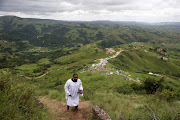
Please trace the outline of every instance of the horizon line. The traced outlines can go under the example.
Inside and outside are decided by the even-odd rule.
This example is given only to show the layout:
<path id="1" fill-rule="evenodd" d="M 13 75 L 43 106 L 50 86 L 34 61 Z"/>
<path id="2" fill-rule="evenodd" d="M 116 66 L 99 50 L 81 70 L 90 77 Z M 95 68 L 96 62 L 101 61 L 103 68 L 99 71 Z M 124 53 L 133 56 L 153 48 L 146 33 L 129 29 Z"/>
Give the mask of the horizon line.
<path id="1" fill-rule="evenodd" d="M 158 23 L 180 23 L 180 21 L 172 21 L 174 22 L 170 21 L 172 22 L 168 21 L 155 22 L 151 22 L 137 21 L 127 21 L 113 20 L 106 20 L 108 19 L 100 20 L 61 20 L 57 19 L 45 18 L 39 18 L 31 17 L 33 18 L 29 17 L 22 17 L 14 15 L 0 15 L 0 17 L 5 17 L 9 16 L 12 17 L 16 17 L 24 19 L 32 19 L 47 20 L 57 21 L 72 22 L 101 22 L 102 21 L 107 22 L 105 21 L 112 22 L 126 22 L 141 23 L 151 24 Z"/>

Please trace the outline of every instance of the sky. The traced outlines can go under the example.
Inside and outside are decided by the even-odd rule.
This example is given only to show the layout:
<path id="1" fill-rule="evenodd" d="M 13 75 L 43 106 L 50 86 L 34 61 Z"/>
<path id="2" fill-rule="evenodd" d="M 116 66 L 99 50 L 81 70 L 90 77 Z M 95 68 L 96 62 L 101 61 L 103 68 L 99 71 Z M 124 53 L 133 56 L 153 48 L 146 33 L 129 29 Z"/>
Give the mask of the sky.
<path id="1" fill-rule="evenodd" d="M 12 15 L 24 18 L 29 18 L 52 19 L 59 20 L 74 21 L 93 21 L 100 20 L 121 21 L 125 21 L 148 22 L 180 22 L 180 0 L 0 0 L 0 16 L 11 15 Z"/>

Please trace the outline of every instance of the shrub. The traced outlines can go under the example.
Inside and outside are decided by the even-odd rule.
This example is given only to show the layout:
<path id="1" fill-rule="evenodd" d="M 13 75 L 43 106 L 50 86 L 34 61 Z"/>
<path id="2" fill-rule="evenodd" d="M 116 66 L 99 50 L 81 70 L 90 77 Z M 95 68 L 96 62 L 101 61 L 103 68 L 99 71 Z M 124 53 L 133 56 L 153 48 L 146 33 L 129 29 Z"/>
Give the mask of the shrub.
<path id="1" fill-rule="evenodd" d="M 163 99 L 169 101 L 169 102 L 175 100 L 179 100 L 180 96 L 180 91 L 174 91 L 173 89 L 173 91 L 169 89 L 165 89 L 161 92 L 157 92 L 156 96 L 157 95 L 160 99 Z"/>
<path id="2" fill-rule="evenodd" d="M 147 94 L 153 94 L 159 89 L 161 92 L 163 88 L 163 86 L 164 78 L 161 78 L 160 80 L 152 78 L 148 78 L 144 81 L 143 85 L 144 83 L 144 88 Z"/>
<path id="3" fill-rule="evenodd" d="M 143 84 L 132 83 L 131 86 L 131 87 L 136 93 L 140 93 L 141 94 L 145 93 L 144 90 Z"/>
<path id="4" fill-rule="evenodd" d="M 134 92 L 132 91 L 134 91 L 132 87 L 127 84 L 126 84 L 122 86 L 120 86 L 116 88 L 118 93 L 129 94 Z"/>
<path id="5" fill-rule="evenodd" d="M 21 82 L 17 79 L 16 78 L 12 79 L 12 74 L 8 72 L 4 71 L 0 71 L 1 76 L 0 77 L 0 104 L 1 102 L 0 109 L 0 119 L 39 119 L 43 119 L 43 114 L 42 110 L 44 110 L 38 106 L 33 97 L 34 95 L 32 88 L 28 87 L 28 85 L 24 83 Z"/>

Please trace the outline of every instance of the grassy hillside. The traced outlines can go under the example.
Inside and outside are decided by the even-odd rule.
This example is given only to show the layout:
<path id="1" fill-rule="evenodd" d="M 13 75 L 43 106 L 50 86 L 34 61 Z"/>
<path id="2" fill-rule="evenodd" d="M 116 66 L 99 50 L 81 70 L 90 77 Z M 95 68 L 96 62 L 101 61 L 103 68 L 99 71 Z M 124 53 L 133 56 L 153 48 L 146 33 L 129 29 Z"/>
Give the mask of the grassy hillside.
<path id="1" fill-rule="evenodd" d="M 0 75 L 1 73 L 0 80 L 0 100 L 1 104 L 0 109 L 0 119 L 3 120 L 12 119 L 16 119 L 20 120 L 23 119 L 30 120 L 34 119 L 35 120 L 44 119 L 48 120 L 49 119 L 53 119 L 50 114 L 47 114 L 47 109 L 44 108 L 38 104 L 37 99 L 36 97 L 35 99 L 34 86 L 29 84 L 30 83 L 25 82 L 25 80 L 21 77 L 17 75 L 13 75 L 10 70 L 0 70 Z"/>
<path id="2" fill-rule="evenodd" d="M 161 77 L 157 77 L 146 74 L 138 73 L 137 74 L 128 72 L 130 73 L 125 76 L 131 75 L 134 80 L 137 76 L 141 80 L 141 84 L 129 80 L 125 80 L 124 74 L 120 75 L 114 75 L 116 74 L 110 75 L 106 74 L 106 71 L 102 71 L 88 72 L 80 73 L 81 70 L 79 70 L 78 74 L 83 83 L 84 91 L 84 96 L 79 98 L 82 100 L 91 101 L 92 105 L 97 105 L 104 109 L 108 113 L 112 119 L 128 118 L 135 119 L 152 119 L 153 114 L 160 119 L 173 119 L 178 116 L 179 106 L 179 91 L 180 83 L 178 80 L 171 78 L 166 79 L 162 84 L 164 88 L 160 88 L 153 94 L 146 94 L 146 88 L 144 87 L 145 83 L 143 81 L 147 79 L 151 78 L 151 80 L 156 79 L 157 81 L 161 79 Z M 41 96 L 44 95 L 48 96 L 52 99 L 56 99 L 60 101 L 65 101 L 64 85 L 67 79 L 71 78 L 73 73 L 77 68 L 61 70 L 54 71 L 44 77 L 30 82 L 37 86 L 36 94 Z"/>
<path id="3" fill-rule="evenodd" d="M 125 51 L 119 56 L 115 59 L 110 61 L 110 63 L 114 64 L 116 67 L 121 69 L 130 70 L 136 72 L 140 71 L 141 72 L 147 72 L 164 73 L 162 74 L 169 73 L 167 74 L 178 73 L 180 69 L 180 68 L 171 62 L 169 61 L 165 61 L 161 59 L 161 56 L 159 59 L 159 56 L 155 54 L 151 53 L 144 52 L 143 50 L 137 50 L 133 51 Z"/>
<path id="4" fill-rule="evenodd" d="M 112 22 L 110 25 L 108 21 L 100 22 L 70 22 L 49 20 L 33 19 L 26 19 L 10 16 L 0 17 L 0 70 L 2 68 L 0 80 L 0 96 L 2 105 L 0 107 L 0 119 L 56 119 L 44 108 L 39 107 L 35 102 L 33 96 L 37 97 L 47 97 L 53 100 L 55 99 L 61 103 L 65 103 L 65 97 L 64 86 L 67 79 L 71 78 L 74 73 L 78 73 L 79 77 L 82 81 L 84 89 L 84 96 L 79 98 L 83 101 L 89 101 L 93 105 L 97 105 L 104 109 L 109 114 L 112 119 L 140 119 L 144 120 L 159 119 L 165 120 L 174 119 L 179 119 L 180 103 L 180 59 L 179 44 L 180 32 L 178 26 L 174 27 L 174 24 L 166 26 L 164 24 L 158 25 L 153 25 L 129 23 Z M 115 53 L 106 54 L 106 48 L 113 47 L 116 51 L 123 50 L 117 57 L 110 59 L 104 68 L 97 68 L 91 66 L 100 62 L 100 59 L 115 55 Z M 155 74 L 148 74 L 150 72 Z"/>
<path id="5" fill-rule="evenodd" d="M 28 80 L 30 83 L 36 86 L 36 92 L 35 92 L 37 96 L 48 96 L 52 99 L 56 99 L 60 101 L 65 101 L 64 85 L 67 79 L 71 78 L 73 73 L 78 73 L 81 80 L 82 80 L 84 88 L 84 96 L 80 99 L 86 101 L 91 101 L 92 105 L 97 105 L 104 109 L 108 113 L 112 119 L 120 119 L 124 118 L 129 119 L 154 119 L 155 117 L 161 119 L 165 119 L 165 120 L 178 118 L 179 104 L 179 98 L 180 86 L 179 77 L 172 76 L 171 72 L 175 73 L 179 71 L 179 67 L 170 61 L 164 61 L 157 57 L 161 54 L 159 52 L 151 51 L 145 52 L 144 50 L 148 49 L 149 47 L 152 48 L 151 44 L 144 44 L 143 48 L 138 47 L 143 43 L 134 43 L 125 45 L 120 48 L 125 50 L 119 55 L 115 58 L 110 60 L 108 64 L 113 64 L 108 72 L 105 70 L 99 70 L 101 71 L 94 70 L 81 73 L 84 65 L 82 64 L 89 65 L 94 63 L 88 63 L 88 62 L 95 59 L 95 57 L 104 58 L 108 55 L 98 53 L 94 50 L 93 45 L 87 45 L 68 55 L 55 59 L 62 62 L 59 67 L 66 67 L 62 69 L 55 70 L 43 77 L 38 79 Z M 153 72 L 158 72 L 158 74 L 163 75 L 164 79 L 160 77 L 147 74 L 150 69 L 152 73 Z M 112 74 L 108 74 L 114 71 L 113 68 L 116 70 L 124 70 L 124 73 L 120 73 L 120 75 Z M 140 83 L 130 80 L 129 75 L 131 79 L 139 79 Z M 58 68 L 58 66 L 50 66 L 52 67 L 49 69 Z M 89 53 L 88 55 L 83 54 L 85 51 Z M 125 66 L 126 65 L 130 65 L 132 67 L 128 68 Z M 124 66 L 121 66 L 122 61 L 125 64 Z M 127 59 L 121 60 L 122 56 Z M 89 55 L 91 56 L 96 55 L 89 59 Z M 169 54 L 173 51 L 169 51 L 168 54 Z M 134 47 L 130 46 L 133 44 Z M 150 62 L 150 64 L 145 62 Z M 175 69 L 177 71 L 172 71 Z M 152 93 L 148 92 L 152 91 Z"/>
<path id="6" fill-rule="evenodd" d="M 28 19 L 24 19 L 16 17 L 10 16 L 2 16 L 0 19 L 0 40 L 3 40 L 7 41 L 12 42 L 21 48 L 20 50 L 30 48 L 33 46 L 55 48 L 62 48 L 63 46 L 67 46 L 71 47 L 77 44 L 75 43 L 87 44 L 101 40 L 103 40 L 98 45 L 103 48 L 108 47 L 114 46 L 118 44 L 134 42 L 150 42 L 157 43 L 162 42 L 166 44 L 173 44 L 179 42 L 180 37 L 178 31 L 169 33 L 169 31 L 161 29 L 156 28 L 153 26 L 148 25 L 144 27 L 145 26 L 132 25 L 110 24 L 100 25 L 91 23 L 79 23 L 56 21 L 44 20 Z"/>
<path id="7" fill-rule="evenodd" d="M 154 113 L 155 116 L 161 119 L 167 119 L 167 117 L 172 119 L 176 117 L 179 110 L 179 104 L 177 101 L 175 102 L 168 103 L 164 98 L 167 94 L 168 93 L 163 93 L 166 94 L 164 97 L 162 94 L 161 98 L 158 98 L 158 93 L 154 95 L 148 95 L 144 94 L 143 90 L 141 87 L 138 95 L 134 90 L 135 88 L 132 86 L 137 83 L 130 81 L 124 80 L 124 77 L 122 76 L 111 75 L 109 76 L 102 73 L 83 73 L 85 74 L 80 74 L 81 78 L 82 78 L 85 89 L 86 93 L 85 91 L 84 99 L 92 101 L 93 104 L 97 104 L 98 105 L 106 111 L 110 115 L 112 119 L 120 119 L 124 118 L 129 119 L 151 119 L 154 117 L 150 116 Z M 171 109 L 175 109 L 176 113 L 171 111 Z M 143 75 L 147 77 L 149 76 Z M 180 85 L 179 83 L 178 86 Z"/>
<path id="8" fill-rule="evenodd" d="M 150 45 L 141 43 L 141 45 L 136 45 L 140 43 L 132 43 L 134 44 L 130 44 L 125 47 L 124 46 L 125 50 L 122 52 L 123 53 L 114 59 L 111 59 L 109 62 L 115 66 L 116 68 L 136 72 L 141 72 L 146 73 L 151 72 L 163 74 L 179 76 L 180 72 L 180 66 L 177 64 L 179 59 L 179 55 L 178 54 L 174 55 L 173 54 L 172 55 L 173 51 L 166 51 L 168 50 L 161 48 L 163 47 L 154 47 Z"/>
<path id="9" fill-rule="evenodd" d="M 29 66 L 25 64 L 16 68 L 16 73 L 21 70 L 20 75 L 24 72 L 31 76 L 34 74 L 32 70 L 37 69 L 38 66 L 46 64 L 52 64 L 45 71 L 53 70 L 43 77 L 36 79 L 23 79 L 23 81 L 29 84 L 24 86 L 34 86 L 35 96 L 44 96 L 48 97 L 52 99 L 57 99 L 58 101 L 65 102 L 64 85 L 67 79 L 71 78 L 73 73 L 78 73 L 81 80 L 82 80 L 84 89 L 84 96 L 79 99 L 86 101 L 90 101 L 92 105 L 97 105 L 104 109 L 108 113 L 112 119 L 151 119 L 155 118 L 164 119 L 173 119 L 178 118 L 179 104 L 179 94 L 180 82 L 178 77 L 171 76 L 171 74 L 166 74 L 166 70 L 170 73 L 174 68 L 178 70 L 179 66 L 175 66 L 174 62 L 168 61 L 164 61 L 158 57 L 160 53 L 153 51 L 144 52 L 149 47 L 153 48 L 148 44 L 144 44 L 144 48 L 139 47 L 143 43 L 136 43 L 136 48 L 132 47 L 131 44 L 127 44 L 120 47 L 124 50 L 120 55 L 113 59 L 111 59 L 107 65 L 107 68 L 111 64 L 111 69 L 107 71 L 103 70 L 98 71 L 94 70 L 81 73 L 82 70 L 85 65 L 91 65 L 96 62 L 94 60 L 112 55 L 110 54 L 106 55 L 104 50 L 100 49 L 96 50 L 97 46 L 93 44 L 82 46 L 77 49 L 71 48 L 67 48 L 63 50 L 71 53 L 54 59 L 54 64 L 48 57 L 40 59 L 38 62 L 33 65 L 29 64 Z M 150 70 L 153 72 L 161 72 L 160 74 L 164 76 L 164 81 L 161 77 L 153 76 L 146 73 Z M 113 68 L 117 68 L 125 71 L 124 72 L 119 75 L 114 74 L 110 75 L 109 73 L 114 71 Z M 176 54 L 170 54 L 174 51 L 169 51 L 170 58 L 176 59 Z M 141 83 L 138 83 L 129 79 L 129 75 L 131 79 L 139 79 Z M 130 65 L 133 67 L 127 68 L 126 65 Z M 154 92 L 151 94 L 148 92 L 152 90 Z M 121 66 L 122 61 L 125 65 L 124 66 Z M 116 49 L 119 49 L 119 46 L 116 46 Z M 147 63 L 145 62 L 151 62 L 151 65 Z M 120 56 L 124 56 L 122 60 Z M 44 116 L 43 119 L 46 117 L 48 116 Z M 168 67 L 165 65 L 169 65 Z M 170 70 L 167 68 L 171 68 Z M 161 66 L 163 69 L 162 71 Z M 138 72 L 143 71 L 145 72 Z"/>

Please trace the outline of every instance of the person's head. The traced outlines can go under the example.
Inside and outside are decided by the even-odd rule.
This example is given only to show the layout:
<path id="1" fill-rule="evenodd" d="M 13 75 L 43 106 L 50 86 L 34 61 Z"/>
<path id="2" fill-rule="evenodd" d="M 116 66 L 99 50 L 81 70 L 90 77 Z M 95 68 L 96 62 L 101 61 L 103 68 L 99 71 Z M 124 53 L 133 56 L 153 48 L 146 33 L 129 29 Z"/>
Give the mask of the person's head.
<path id="1" fill-rule="evenodd" d="M 77 74 L 73 74 L 73 79 L 76 80 L 78 79 L 78 75 Z"/>

